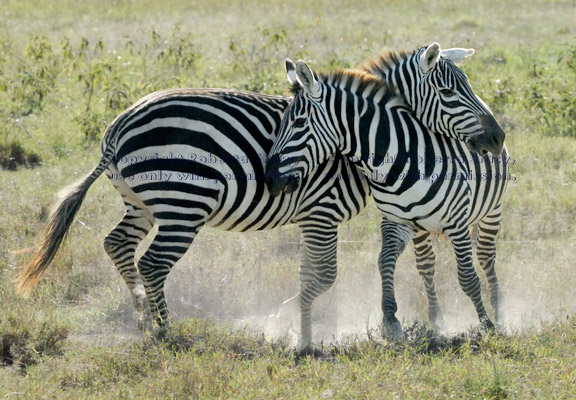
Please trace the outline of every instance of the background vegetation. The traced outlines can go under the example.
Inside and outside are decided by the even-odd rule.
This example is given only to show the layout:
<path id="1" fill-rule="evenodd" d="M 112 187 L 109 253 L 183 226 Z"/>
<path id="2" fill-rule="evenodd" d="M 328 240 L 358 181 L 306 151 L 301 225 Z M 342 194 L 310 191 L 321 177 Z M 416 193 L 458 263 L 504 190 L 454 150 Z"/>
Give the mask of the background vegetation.
<path id="1" fill-rule="evenodd" d="M 576 3 L 572 0 L 495 1 L 439 0 L 424 3 L 413 0 L 289 1 L 173 1 L 3 0 L 0 16 L 0 286 L 0 398 L 482 398 L 576 398 L 575 254 L 576 240 Z M 425 298 L 409 249 L 402 256 L 396 273 L 400 313 L 407 330 L 405 341 L 392 343 L 379 336 L 378 215 L 373 207 L 340 228 L 339 259 L 340 277 L 335 288 L 318 302 L 314 337 L 320 345 L 316 354 L 301 357 L 294 352 L 293 313 L 270 317 L 297 288 L 299 234 L 295 226 L 256 234 L 231 234 L 205 228 L 169 278 L 166 291 L 176 323 L 167 342 L 155 345 L 138 333 L 129 294 L 100 243 L 123 213 L 119 196 L 103 178 L 90 191 L 68 241 L 53 268 L 28 300 L 15 295 L 11 279 L 26 255 L 14 252 L 33 245 L 57 190 L 87 172 L 99 159 L 99 140 L 107 124 L 125 108 L 148 92 L 167 87 L 222 87 L 286 94 L 283 58 L 304 58 L 317 69 L 354 66 L 388 49 L 410 49 L 436 41 L 446 47 L 474 47 L 478 52 L 463 65 L 477 93 L 490 105 L 505 130 L 513 162 L 498 245 L 498 269 L 506 299 L 508 316 L 503 335 L 478 335 L 472 328 L 476 321 L 473 308 L 458 287 L 451 249 L 438 238 L 438 284 L 449 326 L 443 336 L 433 335 L 415 321 L 425 320 Z"/>

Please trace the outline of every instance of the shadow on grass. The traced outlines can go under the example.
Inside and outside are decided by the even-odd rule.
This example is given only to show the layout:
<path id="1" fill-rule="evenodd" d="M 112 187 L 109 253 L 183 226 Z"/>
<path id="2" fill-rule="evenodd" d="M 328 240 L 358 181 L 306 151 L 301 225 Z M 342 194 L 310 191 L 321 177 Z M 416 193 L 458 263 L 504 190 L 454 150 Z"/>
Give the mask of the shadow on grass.
<path id="1" fill-rule="evenodd" d="M 389 340 L 382 336 L 380 330 L 372 330 L 363 335 L 352 335 L 330 344 L 322 343 L 306 350 L 300 350 L 292 346 L 289 338 L 267 339 L 263 334 L 245 329 L 240 330 L 216 325 L 208 320 L 198 319 L 184 319 L 173 322 L 163 340 L 158 340 L 148 337 L 130 344 L 123 350 L 136 354 L 147 354 L 168 352 L 176 356 L 183 354 L 201 356 L 219 353 L 232 360 L 251 360 L 273 356 L 285 359 L 294 366 L 311 361 L 321 361 L 337 363 L 343 360 L 358 360 L 368 357 L 384 358 L 430 356 L 434 355 L 455 357 L 480 353 L 483 348 L 491 345 L 487 338 L 498 334 L 474 330 L 451 336 L 442 335 L 418 323 L 404 327 L 404 337 L 398 340 Z M 69 329 L 62 324 L 43 322 L 35 324 L 28 324 L 24 321 L 11 317 L 5 319 L 0 326 L 0 366 L 11 366 L 24 375 L 27 367 L 36 363 L 43 357 L 56 357 L 63 355 L 63 346 L 69 335 Z"/>
<path id="2" fill-rule="evenodd" d="M 183 319 L 173 323 L 163 339 L 159 340 L 148 337 L 141 343 L 144 350 L 159 347 L 167 349 L 174 353 L 192 353 L 199 355 L 214 352 L 221 352 L 234 359 L 252 359 L 272 353 L 289 355 L 295 351 L 288 345 L 288 338 L 279 338 L 271 341 L 265 338 L 263 334 L 254 332 L 247 329 L 240 330 L 219 326 L 205 319 Z"/>
<path id="3" fill-rule="evenodd" d="M 40 165 L 41 159 L 38 154 L 28 151 L 18 142 L 12 142 L 5 144 L 0 144 L 0 169 L 14 171 L 18 169 L 18 167 L 23 166 L 29 168 L 33 168 Z"/>

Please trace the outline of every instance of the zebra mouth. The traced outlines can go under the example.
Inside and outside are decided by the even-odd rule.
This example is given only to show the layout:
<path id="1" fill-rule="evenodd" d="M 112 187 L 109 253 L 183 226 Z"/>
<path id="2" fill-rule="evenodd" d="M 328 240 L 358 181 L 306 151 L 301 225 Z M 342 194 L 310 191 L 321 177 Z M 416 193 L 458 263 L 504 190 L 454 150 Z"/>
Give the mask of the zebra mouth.
<path id="1" fill-rule="evenodd" d="M 282 194 L 290 194 L 296 190 L 299 186 L 299 180 L 296 175 L 291 174 L 287 174 L 274 178 L 275 179 L 268 177 L 266 182 L 272 196 L 276 197 Z"/>
<path id="2" fill-rule="evenodd" d="M 481 131 L 471 135 L 468 144 L 468 148 L 472 151 L 482 156 L 486 155 L 488 152 L 497 157 L 503 152 L 505 138 L 506 136 L 504 132 L 492 115 L 484 115 L 479 117 L 479 121 L 482 128 Z"/>
<path id="3" fill-rule="evenodd" d="M 481 156 L 485 156 L 490 152 L 493 156 L 498 156 L 501 154 L 503 147 L 503 140 L 498 140 L 493 137 L 488 139 L 484 134 L 477 134 L 470 137 L 466 143 L 468 148 L 471 152 L 476 153 Z"/>
<path id="4" fill-rule="evenodd" d="M 285 184 L 282 191 L 285 194 L 290 194 L 296 190 L 299 186 L 299 180 L 296 175 L 294 175 L 290 174 L 285 180 Z"/>
<path id="5" fill-rule="evenodd" d="M 488 150 L 475 141 L 471 140 L 470 140 L 466 142 L 468 148 L 472 153 L 476 153 L 480 156 L 485 156 L 488 152 Z"/>
<path id="6" fill-rule="evenodd" d="M 282 193 L 285 194 L 289 194 L 295 191 L 299 187 L 300 181 L 296 175 L 291 173 L 280 174 L 279 171 L 279 156 L 275 155 L 267 161 L 265 176 L 266 184 L 272 196 L 277 197 Z"/>

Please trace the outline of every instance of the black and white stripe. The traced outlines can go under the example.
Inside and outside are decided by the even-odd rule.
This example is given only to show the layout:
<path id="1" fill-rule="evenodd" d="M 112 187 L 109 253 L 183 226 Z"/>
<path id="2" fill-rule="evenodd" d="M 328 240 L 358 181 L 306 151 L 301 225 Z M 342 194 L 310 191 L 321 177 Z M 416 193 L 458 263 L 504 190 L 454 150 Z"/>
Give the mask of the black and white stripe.
<path id="1" fill-rule="evenodd" d="M 429 132 L 399 95 L 385 81 L 368 74 L 342 71 L 316 77 L 304 62 L 300 61 L 295 68 L 288 63 L 288 79 L 297 78 L 296 96 L 284 115 L 277 142 L 273 146 L 267 171 L 271 178 L 271 190 L 273 194 L 292 189 L 287 183 L 301 180 L 328 157 L 339 152 L 352 159 L 369 180 L 376 204 L 383 214 L 382 228 L 383 242 L 379 265 L 382 276 L 384 323 L 391 333 L 398 333 L 400 326 L 395 316 L 396 308 L 393 286 L 393 274 L 397 258 L 410 239 L 414 239 L 419 269 L 425 279 L 430 301 L 432 322 L 436 324 L 441 317 L 433 286 L 434 257 L 428 232 L 442 232 L 451 240 L 456 254 L 460 284 L 475 306 L 480 320 L 488 326 L 493 326 L 482 302 L 479 280 L 472 263 L 472 250 L 469 225 L 477 223 L 485 227 L 484 232 L 495 233 L 498 227 L 502 194 L 506 183 L 506 153 L 503 149 L 503 133 L 494 120 L 480 131 L 475 128 L 471 136 L 463 137 L 467 144 L 444 135 Z M 493 240 L 482 235 L 479 254 L 486 269 L 493 269 Z M 495 154 L 503 153 L 501 157 L 480 157 L 469 149 L 476 149 L 484 153 L 487 147 Z M 471 126 L 474 122 L 460 121 L 463 126 Z M 493 291 L 499 292 L 496 280 Z M 437 115 L 445 121 L 449 117 Z"/>

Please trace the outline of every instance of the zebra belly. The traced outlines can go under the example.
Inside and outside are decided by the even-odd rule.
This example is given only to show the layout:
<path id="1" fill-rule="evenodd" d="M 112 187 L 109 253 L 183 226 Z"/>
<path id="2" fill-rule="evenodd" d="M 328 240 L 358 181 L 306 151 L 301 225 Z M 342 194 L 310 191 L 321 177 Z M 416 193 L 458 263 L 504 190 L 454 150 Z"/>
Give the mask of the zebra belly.
<path id="1" fill-rule="evenodd" d="M 244 198 L 243 206 L 237 208 L 232 214 L 226 213 L 227 207 L 223 207 L 221 211 L 211 217 L 207 225 L 231 231 L 253 231 L 270 229 L 292 223 L 300 223 L 313 220 L 318 224 L 329 226 L 335 226 L 354 217 L 366 206 L 370 190 L 367 181 L 360 178 L 360 173 L 341 159 L 335 162 L 330 162 L 322 164 L 303 180 L 297 190 L 289 194 L 282 194 L 276 198 L 271 195 L 263 177 L 258 176 L 246 182 L 249 187 L 245 192 L 250 194 Z M 234 193 L 238 188 L 235 181 L 230 181 L 225 192 L 225 197 L 238 197 Z"/>
<path id="2" fill-rule="evenodd" d="M 442 182 L 436 187 L 432 186 L 428 181 L 420 180 L 415 182 L 408 190 L 398 192 L 371 182 L 375 201 L 379 209 L 388 220 L 409 226 L 416 230 L 423 230 L 431 232 L 443 232 L 446 227 L 453 225 L 464 216 L 468 220 L 470 216 L 470 205 L 472 198 L 472 193 L 468 182 L 462 179 L 457 182 Z"/>

